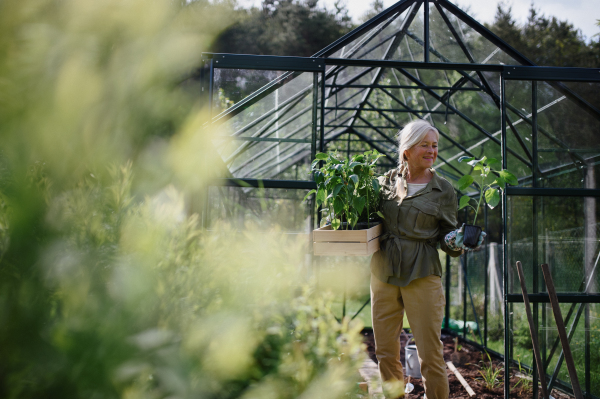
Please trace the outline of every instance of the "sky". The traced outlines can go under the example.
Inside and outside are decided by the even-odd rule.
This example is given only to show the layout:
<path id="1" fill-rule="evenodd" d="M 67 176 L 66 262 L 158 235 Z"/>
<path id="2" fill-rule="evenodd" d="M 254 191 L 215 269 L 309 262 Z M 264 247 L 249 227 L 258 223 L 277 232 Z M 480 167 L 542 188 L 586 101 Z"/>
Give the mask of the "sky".
<path id="1" fill-rule="evenodd" d="M 595 24 L 600 17 L 600 0 L 534 0 L 534 6 L 546 17 L 555 16 L 560 20 L 567 20 L 582 31 L 588 42 L 592 36 L 600 32 L 600 28 Z M 451 1 L 465 11 L 470 8 L 469 14 L 481 23 L 492 22 L 496 11 L 497 5 L 501 0 L 459 0 Z M 512 16 L 520 23 L 526 21 L 531 3 L 531 0 L 504 0 L 508 5 L 512 6 Z M 346 5 L 353 20 L 358 23 L 361 17 L 368 9 L 373 0 L 342 0 Z M 245 7 L 252 5 L 260 6 L 262 0 L 239 0 L 239 4 Z M 319 0 L 320 4 L 332 10 L 335 0 Z M 383 0 L 385 9 L 394 4 L 398 0 Z"/>

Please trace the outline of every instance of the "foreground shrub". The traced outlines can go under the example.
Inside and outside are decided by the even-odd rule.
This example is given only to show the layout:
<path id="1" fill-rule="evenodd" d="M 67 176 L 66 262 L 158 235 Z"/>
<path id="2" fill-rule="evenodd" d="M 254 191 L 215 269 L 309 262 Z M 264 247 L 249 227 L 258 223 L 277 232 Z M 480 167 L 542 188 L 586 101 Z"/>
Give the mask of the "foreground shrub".
<path id="1" fill-rule="evenodd" d="M 243 233 L 223 224 L 218 233 L 203 229 L 192 198 L 202 197 L 211 179 L 220 175 L 222 163 L 210 140 L 214 132 L 202 127 L 207 120 L 196 93 L 188 92 L 180 82 L 198 66 L 201 49 L 206 47 L 226 17 L 215 4 L 133 0 L 86 2 L 73 0 L 6 1 L 0 5 L 0 192 L 0 398 L 74 397 L 91 398 L 248 398 L 343 397 L 350 389 L 361 354 L 358 325 L 338 324 L 329 311 L 330 299 L 314 290 L 304 272 L 305 240 L 283 236 L 276 226 L 263 233 L 248 225 Z"/>

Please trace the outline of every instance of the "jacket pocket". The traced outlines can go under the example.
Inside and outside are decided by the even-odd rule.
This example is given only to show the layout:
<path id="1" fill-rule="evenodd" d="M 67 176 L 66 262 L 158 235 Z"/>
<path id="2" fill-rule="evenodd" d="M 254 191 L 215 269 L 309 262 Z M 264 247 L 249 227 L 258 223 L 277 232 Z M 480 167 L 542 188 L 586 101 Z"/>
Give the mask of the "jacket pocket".
<path id="1" fill-rule="evenodd" d="M 412 205 L 413 208 L 416 208 L 417 216 L 415 221 L 414 230 L 416 233 L 429 235 L 436 230 L 438 226 L 438 222 L 439 204 L 431 202 L 414 201 Z"/>

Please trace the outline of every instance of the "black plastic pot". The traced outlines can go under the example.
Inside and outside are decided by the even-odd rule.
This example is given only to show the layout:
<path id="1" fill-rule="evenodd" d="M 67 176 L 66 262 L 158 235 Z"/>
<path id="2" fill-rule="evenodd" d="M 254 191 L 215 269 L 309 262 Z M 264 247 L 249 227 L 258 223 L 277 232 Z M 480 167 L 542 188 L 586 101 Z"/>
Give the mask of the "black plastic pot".
<path id="1" fill-rule="evenodd" d="M 465 247 L 473 248 L 477 247 L 477 244 L 482 231 L 482 227 L 466 224 L 465 223 L 464 230 L 463 243 Z"/>

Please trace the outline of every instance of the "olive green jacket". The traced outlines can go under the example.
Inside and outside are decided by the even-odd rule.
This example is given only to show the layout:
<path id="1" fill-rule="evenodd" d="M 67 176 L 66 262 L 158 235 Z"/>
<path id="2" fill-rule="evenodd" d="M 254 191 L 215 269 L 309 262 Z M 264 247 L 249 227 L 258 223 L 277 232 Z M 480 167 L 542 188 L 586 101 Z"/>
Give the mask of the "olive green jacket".
<path id="1" fill-rule="evenodd" d="M 384 228 L 383 234 L 380 238 L 380 250 L 373 255 L 371 261 L 371 272 L 382 281 L 402 287 L 408 285 L 412 280 L 433 275 L 442 276 L 442 270 L 437 249 L 438 242 L 443 251 L 454 257 L 460 256 L 461 252 L 448 249 L 443 239 L 445 235 L 457 228 L 457 199 L 452 185 L 445 179 L 441 177 L 432 169 L 433 177 L 426 187 L 411 196 L 407 196 L 407 187 L 406 176 L 399 175 L 398 169 L 394 169 L 379 177 L 381 201 L 380 210 L 384 216 L 383 224 Z M 396 185 L 397 178 L 401 186 L 401 193 L 397 196 Z"/>

